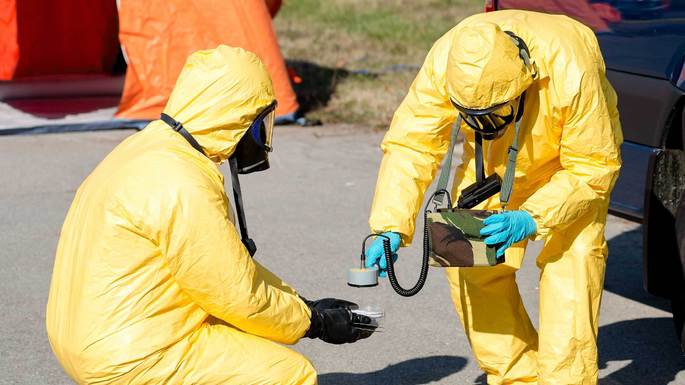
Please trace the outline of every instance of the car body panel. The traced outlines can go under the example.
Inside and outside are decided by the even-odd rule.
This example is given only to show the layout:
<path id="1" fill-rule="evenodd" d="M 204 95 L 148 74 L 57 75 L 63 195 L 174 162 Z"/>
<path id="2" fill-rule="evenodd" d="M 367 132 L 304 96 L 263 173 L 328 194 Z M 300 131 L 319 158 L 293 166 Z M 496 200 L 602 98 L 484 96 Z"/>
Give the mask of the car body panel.
<path id="1" fill-rule="evenodd" d="M 674 86 L 667 80 L 614 71 L 607 71 L 607 76 L 611 84 L 618 91 L 618 106 L 625 141 L 661 149 L 665 143 L 666 128 L 675 115 L 675 108 L 685 93 Z"/>
<path id="2" fill-rule="evenodd" d="M 646 20 L 626 20 L 612 25 L 613 31 L 598 33 L 597 37 L 608 69 L 662 79 L 673 80 L 676 70 L 682 61 L 682 54 L 685 50 L 685 11 L 681 18 L 676 17 Z"/>
<path id="3" fill-rule="evenodd" d="M 645 200 L 644 198 L 647 190 L 647 177 L 651 159 L 659 150 L 654 148 L 630 142 L 624 142 L 621 148 L 623 162 L 622 169 L 629 169 L 631 172 L 621 172 L 619 176 L 611 196 L 610 205 L 611 212 L 633 220 L 641 220 L 644 214 Z"/>

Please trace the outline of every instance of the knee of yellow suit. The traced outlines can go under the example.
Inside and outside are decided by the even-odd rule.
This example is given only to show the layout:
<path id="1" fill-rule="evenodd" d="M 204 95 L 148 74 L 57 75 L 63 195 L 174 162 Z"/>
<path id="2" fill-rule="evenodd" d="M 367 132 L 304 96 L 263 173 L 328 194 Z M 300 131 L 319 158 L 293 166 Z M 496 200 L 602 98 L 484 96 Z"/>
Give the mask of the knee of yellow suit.
<path id="1" fill-rule="evenodd" d="M 451 279 L 455 283 L 460 285 L 465 285 L 484 288 L 503 277 L 511 276 L 516 270 L 508 266 L 504 265 L 498 265 L 491 267 L 479 267 L 457 268 L 451 269 L 448 271 L 448 275 Z"/>
<path id="2" fill-rule="evenodd" d="M 307 358 L 302 355 L 299 355 L 301 359 L 300 359 L 302 367 L 301 371 L 302 375 L 298 382 L 296 379 L 286 379 L 289 381 L 293 381 L 294 384 L 311 385 L 317 385 L 317 374 L 316 370 L 312 364 Z"/>
<path id="3" fill-rule="evenodd" d="M 269 381 L 280 384 L 305 385 L 312 385 L 317 384 L 317 372 L 313 365 L 307 357 L 296 351 L 288 348 L 279 360 L 279 367 L 288 369 L 280 371 L 281 378 L 271 378 Z M 277 359 L 280 357 L 272 357 Z"/>
<path id="4" fill-rule="evenodd" d="M 447 268 L 447 273 L 449 280 L 455 285 L 459 285 L 462 283 L 479 287 L 484 287 L 497 281 L 504 277 L 508 277 L 514 274 L 520 268 L 525 250 L 525 242 L 520 246 L 514 246 L 507 250 L 506 255 L 505 263 L 492 267 Z"/>

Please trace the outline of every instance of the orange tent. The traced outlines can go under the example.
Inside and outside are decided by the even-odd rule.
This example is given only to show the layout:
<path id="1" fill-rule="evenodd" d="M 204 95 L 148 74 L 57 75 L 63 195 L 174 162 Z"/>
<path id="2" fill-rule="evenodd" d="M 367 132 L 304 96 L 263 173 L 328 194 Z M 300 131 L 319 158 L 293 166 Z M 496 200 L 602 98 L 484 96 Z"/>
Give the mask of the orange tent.
<path id="1" fill-rule="evenodd" d="M 0 102 L 36 118 L 27 120 L 17 113 L 17 125 L 44 127 L 63 124 L 65 129 L 74 129 L 68 123 L 69 117 L 98 110 L 104 112 L 79 120 L 79 127 L 116 127 L 123 122 L 157 119 L 165 103 L 185 60 L 191 52 L 224 44 L 238 46 L 254 52 L 264 61 L 272 77 L 279 106 L 277 112 L 279 116 L 294 113 L 299 108 L 276 38 L 271 19 L 280 8 L 281 0 L 120 0 L 118 13 L 116 0 L 62 0 L 55 2 L 40 0 L 0 0 Z M 125 80 L 119 75 L 125 66 L 121 57 L 120 44 L 128 62 Z M 111 108 L 118 106 L 117 119 L 112 119 Z M 14 123 L 0 124 L 0 131 Z M 88 119 L 98 120 L 95 126 Z"/>
<path id="2" fill-rule="evenodd" d="M 151 119 L 157 118 L 162 110 L 188 55 L 196 50 L 212 48 L 220 44 L 242 47 L 257 54 L 267 66 L 272 78 L 278 103 L 277 116 L 296 112 L 298 106 L 272 24 L 270 12 L 276 13 L 280 1 L 269 1 L 270 10 L 264 0 L 167 0 L 163 1 L 121 0 L 119 4 L 119 37 L 128 65 L 123 93 L 117 117 Z"/>

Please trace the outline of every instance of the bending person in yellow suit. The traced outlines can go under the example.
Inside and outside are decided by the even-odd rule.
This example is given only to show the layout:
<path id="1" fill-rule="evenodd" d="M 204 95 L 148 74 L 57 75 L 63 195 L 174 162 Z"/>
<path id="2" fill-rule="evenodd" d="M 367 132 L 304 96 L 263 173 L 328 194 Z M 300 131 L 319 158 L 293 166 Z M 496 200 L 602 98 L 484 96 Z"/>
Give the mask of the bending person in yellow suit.
<path id="1" fill-rule="evenodd" d="M 218 164 L 229 159 L 241 174 L 268 167 L 266 154 L 270 150 L 275 101 L 271 80 L 264 66 L 255 55 L 238 48 L 220 46 L 216 49 L 196 52 L 188 58 L 160 120 L 155 121 L 117 146 L 80 186 L 65 221 L 58 246 L 47 308 L 47 331 L 53 350 L 66 372 L 79 384 L 316 384 L 316 373 L 308 359 L 278 343 L 293 344 L 304 336 L 334 343 L 348 343 L 370 335 L 352 325 L 370 321 L 349 311 L 355 304 L 340 300 L 303 301 L 293 289 L 252 259 L 236 231 Z"/>
<path id="2" fill-rule="evenodd" d="M 520 122 L 520 150 L 517 157 L 513 193 L 506 211 L 485 222 L 486 243 L 502 244 L 497 253 L 506 253 L 506 263 L 493 267 L 447 268 L 453 300 L 477 361 L 488 378 L 488 384 L 596 385 L 598 376 L 596 339 L 607 251 L 604 232 L 610 194 L 620 169 L 620 147 L 622 136 L 614 91 L 605 76 L 605 66 L 593 31 L 568 17 L 521 11 L 503 11 L 470 16 L 440 38 L 430 50 L 419 73 L 397 111 L 381 146 L 384 151 L 370 217 L 371 230 L 389 234 L 393 251 L 411 242 L 422 198 L 449 146 L 451 127 L 460 113 L 465 137 L 463 163 L 457 171 L 452 194 L 455 198 L 476 180 L 476 140 L 481 137 L 485 173 L 503 176 L 516 130 L 512 128 L 516 119 Z M 544 246 L 536 261 L 540 272 L 540 308 L 539 331 L 535 330 L 522 303 L 515 280 L 528 238 L 544 240 Z M 367 263 L 385 267 L 379 240 L 367 252 Z M 501 209 L 497 194 L 475 208 Z"/>

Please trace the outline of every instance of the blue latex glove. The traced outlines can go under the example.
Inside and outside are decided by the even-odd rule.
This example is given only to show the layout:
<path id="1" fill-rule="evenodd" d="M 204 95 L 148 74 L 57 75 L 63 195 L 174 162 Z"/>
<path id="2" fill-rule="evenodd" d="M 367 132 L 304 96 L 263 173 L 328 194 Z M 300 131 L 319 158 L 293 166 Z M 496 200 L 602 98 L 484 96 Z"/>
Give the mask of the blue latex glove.
<path id="1" fill-rule="evenodd" d="M 371 267 L 377 264 L 379 267 L 380 272 L 379 276 L 383 277 L 387 276 L 387 264 L 385 258 L 383 246 L 383 240 L 386 238 L 380 237 L 376 237 L 373 243 L 366 251 L 366 267 Z M 390 238 L 390 245 L 392 253 L 393 262 L 395 262 L 398 257 L 396 253 L 400 247 L 401 239 L 400 234 L 393 232 L 385 232 L 384 235 Z"/>
<path id="2" fill-rule="evenodd" d="M 480 230 L 480 236 L 486 236 L 485 241 L 485 245 L 492 245 L 501 244 L 497 250 L 497 257 L 502 256 L 507 248 L 513 244 L 521 241 L 535 234 L 537 230 L 536 224 L 530 214 L 525 211 L 519 210 L 517 211 L 507 211 L 489 216 L 482 222 L 486 226 Z"/>

